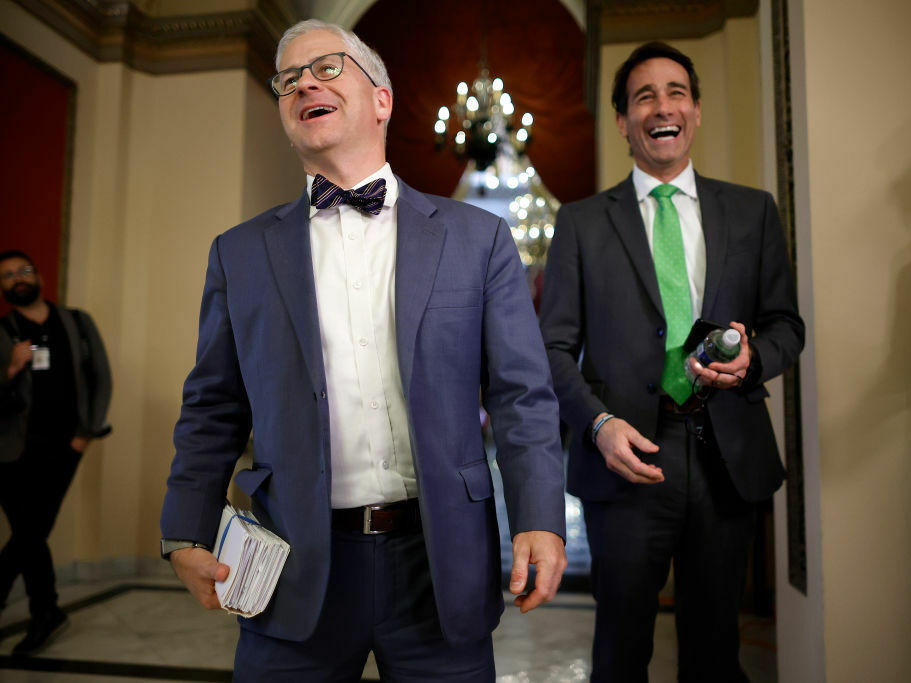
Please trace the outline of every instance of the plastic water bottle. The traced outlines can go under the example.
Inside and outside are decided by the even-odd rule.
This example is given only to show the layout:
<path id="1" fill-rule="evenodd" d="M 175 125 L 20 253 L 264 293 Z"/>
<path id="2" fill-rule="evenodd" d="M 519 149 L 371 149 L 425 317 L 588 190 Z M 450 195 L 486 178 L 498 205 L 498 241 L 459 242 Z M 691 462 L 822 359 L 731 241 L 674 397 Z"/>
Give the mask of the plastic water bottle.
<path id="1" fill-rule="evenodd" d="M 695 378 L 690 367 L 689 358 L 693 358 L 704 367 L 713 362 L 719 362 L 724 363 L 732 361 L 740 352 L 740 344 L 741 336 L 739 332 L 731 327 L 727 329 L 716 329 L 710 332 L 703 341 L 699 343 L 695 350 L 691 352 L 685 361 L 685 374 L 691 383 Z"/>

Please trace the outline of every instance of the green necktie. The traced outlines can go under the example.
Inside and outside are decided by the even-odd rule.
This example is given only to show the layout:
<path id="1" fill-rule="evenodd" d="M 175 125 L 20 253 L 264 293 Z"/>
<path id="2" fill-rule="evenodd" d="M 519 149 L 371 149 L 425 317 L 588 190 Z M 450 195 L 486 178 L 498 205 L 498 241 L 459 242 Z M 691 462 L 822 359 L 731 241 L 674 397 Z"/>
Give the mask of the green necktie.
<path id="1" fill-rule="evenodd" d="M 655 215 L 653 229 L 653 256 L 667 328 L 665 360 L 661 380 L 661 387 L 679 405 L 685 403 L 692 393 L 691 382 L 685 377 L 684 362 L 687 355 L 682 347 L 692 324 L 692 310 L 681 228 L 677 211 L 671 199 L 677 188 L 667 183 L 654 188 L 650 194 L 657 199 L 657 211 Z"/>

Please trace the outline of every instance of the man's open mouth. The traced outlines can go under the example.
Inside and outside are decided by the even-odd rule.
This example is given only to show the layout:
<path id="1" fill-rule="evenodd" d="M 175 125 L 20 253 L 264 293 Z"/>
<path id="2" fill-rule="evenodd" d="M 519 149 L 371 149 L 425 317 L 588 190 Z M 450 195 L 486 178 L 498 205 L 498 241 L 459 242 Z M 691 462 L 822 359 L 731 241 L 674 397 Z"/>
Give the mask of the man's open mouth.
<path id="1" fill-rule="evenodd" d="M 317 118 L 332 113 L 338 109 L 335 107 L 324 105 L 317 105 L 312 107 L 307 108 L 302 111 L 300 116 L 301 120 L 308 120 Z"/>
<path id="2" fill-rule="evenodd" d="M 674 125 L 667 126 L 661 126 L 653 128 L 648 131 L 649 136 L 654 139 L 660 139 L 670 137 L 676 138 L 680 132 L 680 126 Z"/>

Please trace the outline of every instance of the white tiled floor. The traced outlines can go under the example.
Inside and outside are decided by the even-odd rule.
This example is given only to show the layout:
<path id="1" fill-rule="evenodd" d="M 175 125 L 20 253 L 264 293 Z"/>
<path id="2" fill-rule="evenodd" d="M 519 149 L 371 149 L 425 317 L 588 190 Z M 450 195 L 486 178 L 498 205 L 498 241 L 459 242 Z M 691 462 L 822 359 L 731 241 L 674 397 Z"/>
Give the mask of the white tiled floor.
<path id="1" fill-rule="evenodd" d="M 70 628 L 40 656 L 46 658 L 231 670 L 237 627 L 234 618 L 223 612 L 202 611 L 187 593 L 172 591 L 132 590 L 100 603 L 72 612 Z M 510 602 L 498 628 L 493 636 L 499 683 L 585 681 L 588 677 L 590 639 L 594 620 L 593 600 L 585 594 L 560 594 L 554 603 L 523 616 Z M 776 682 L 773 626 L 771 621 L 746 617 L 742 621 L 742 663 L 753 683 Z M 662 612 L 658 619 L 655 637 L 655 653 L 650 668 L 650 680 L 659 683 L 674 681 L 676 651 L 673 616 Z M 84 683 L 89 681 L 134 683 L 144 678 L 34 672 L 0 669 L 2 683 Z M 61 587 L 61 604 L 65 605 L 112 587 L 120 581 Z M 0 618 L 0 627 L 27 617 L 24 599 L 10 605 Z M 7 655 L 21 635 L 14 635 L 0 642 L 0 655 Z M 365 670 L 365 678 L 379 677 L 371 660 Z M 176 585 L 165 580 L 146 581 L 146 585 Z"/>

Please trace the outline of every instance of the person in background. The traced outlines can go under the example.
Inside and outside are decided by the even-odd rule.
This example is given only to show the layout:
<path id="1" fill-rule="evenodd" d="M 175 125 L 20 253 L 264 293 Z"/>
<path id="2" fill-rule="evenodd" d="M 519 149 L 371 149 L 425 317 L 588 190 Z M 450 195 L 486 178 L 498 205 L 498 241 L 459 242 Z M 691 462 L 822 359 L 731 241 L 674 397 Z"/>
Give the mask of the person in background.
<path id="1" fill-rule="evenodd" d="M 58 605 L 53 564 L 47 541 L 61 505 L 79 463 L 91 440 L 105 435 L 111 430 L 105 419 L 111 395 L 111 375 L 104 345 L 91 317 L 83 311 L 56 305 L 41 297 L 42 279 L 30 257 L 18 250 L 0 252 L 0 290 L 14 310 L 0 320 L 0 503 L 11 527 L 11 537 L 0 552 L 0 606 L 6 603 L 16 577 L 22 574 L 29 599 L 31 619 L 25 638 L 14 647 L 13 655 L 35 655 L 68 625 L 68 619 Z"/>

